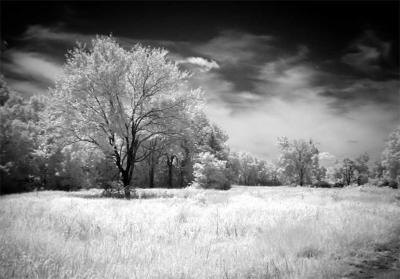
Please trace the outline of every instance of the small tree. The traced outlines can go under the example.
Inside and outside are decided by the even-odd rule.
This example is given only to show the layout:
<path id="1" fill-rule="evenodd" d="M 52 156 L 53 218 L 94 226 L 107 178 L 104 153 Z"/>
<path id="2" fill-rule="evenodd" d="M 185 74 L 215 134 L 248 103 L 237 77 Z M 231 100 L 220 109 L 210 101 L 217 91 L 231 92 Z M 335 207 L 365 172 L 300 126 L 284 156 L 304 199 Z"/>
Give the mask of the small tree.
<path id="1" fill-rule="evenodd" d="M 354 178 L 358 185 L 360 185 L 364 184 L 369 181 L 368 180 L 369 170 L 368 164 L 369 160 L 369 154 L 365 153 L 356 158 L 354 164 Z"/>
<path id="2" fill-rule="evenodd" d="M 313 183 L 319 183 L 326 178 L 327 169 L 323 166 L 320 166 L 319 162 L 319 158 L 318 154 L 315 154 L 312 158 L 312 167 L 311 172 Z"/>
<path id="3" fill-rule="evenodd" d="M 349 185 L 353 182 L 354 178 L 354 175 L 355 165 L 354 161 L 348 158 L 345 158 L 342 163 L 341 169 L 340 170 L 342 175 L 343 181 L 343 182 L 345 185 Z"/>
<path id="4" fill-rule="evenodd" d="M 389 136 L 385 144 L 385 146 L 381 156 L 381 164 L 383 168 L 383 177 L 389 181 L 396 182 L 398 185 L 400 182 L 400 126 L 398 126 Z"/>
<path id="5" fill-rule="evenodd" d="M 226 190 L 230 188 L 230 183 L 228 171 L 227 166 L 227 162 L 219 159 L 214 155 L 208 152 L 203 152 L 198 154 L 196 162 L 194 165 L 194 184 L 206 189 L 219 189 Z"/>
<path id="6" fill-rule="evenodd" d="M 278 145 L 280 149 L 281 153 L 279 163 L 282 174 L 291 182 L 295 182 L 302 187 L 306 183 L 310 183 L 311 173 L 313 162 L 314 155 L 318 154 L 318 150 L 312 140 L 307 141 L 305 140 L 295 140 L 291 142 L 285 137 L 283 137 L 278 139 Z"/>

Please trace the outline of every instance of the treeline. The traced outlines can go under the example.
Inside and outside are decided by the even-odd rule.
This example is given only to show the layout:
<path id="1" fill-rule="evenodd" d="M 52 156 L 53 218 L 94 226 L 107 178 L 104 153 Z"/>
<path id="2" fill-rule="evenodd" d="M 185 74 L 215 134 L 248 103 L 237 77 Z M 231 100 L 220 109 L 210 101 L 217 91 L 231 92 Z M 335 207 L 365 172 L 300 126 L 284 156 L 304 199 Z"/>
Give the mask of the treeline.
<path id="1" fill-rule="evenodd" d="M 399 127 L 389 135 L 380 161 L 375 162 L 373 169 L 369 167 L 369 158 L 366 153 L 354 159 L 345 158 L 327 169 L 319 164 L 319 152 L 313 141 L 297 140 L 289 141 L 286 137 L 278 140 L 281 154 L 276 162 L 261 160 L 246 152 L 231 152 L 226 144 L 228 137 L 219 127 L 210 123 L 202 113 L 187 127 L 186 132 L 167 137 L 151 139 L 146 145 L 146 149 L 151 150 L 150 155 L 138 163 L 131 184 L 138 187 L 154 187 L 181 188 L 192 184 L 196 176 L 202 187 L 226 189 L 232 184 L 255 186 L 298 185 L 312 185 L 320 187 L 342 187 L 354 183 L 360 185 L 371 182 L 379 186 L 398 187 L 399 168 L 400 132 Z M 45 154 L 43 146 L 42 135 L 45 131 L 41 117 L 48 100 L 34 96 L 26 100 L 12 92 L 0 77 L 0 87 L 1 151 L 0 156 L 1 194 L 42 189 L 72 190 L 95 187 L 110 188 L 120 184 L 120 174 L 113 161 L 88 143 L 76 143 L 60 147 L 51 154 Z"/>
<path id="2" fill-rule="evenodd" d="M 155 187 L 178 188 L 189 186 L 219 189 L 229 189 L 231 184 L 268 186 L 292 184 L 296 185 L 335 186 L 366 183 L 372 176 L 377 184 L 395 187 L 399 180 L 400 128 L 396 129 L 389 137 L 379 162 L 373 170 L 368 169 L 368 155 L 363 155 L 353 160 L 347 159 L 327 169 L 320 165 L 320 153 L 313 140 L 290 140 L 284 137 L 279 139 L 280 156 L 276 162 L 261 160 L 247 153 L 231 152 L 226 143 L 229 138 L 219 127 L 209 121 L 203 112 L 204 98 L 201 90 L 188 88 L 187 79 L 189 74 L 179 68 L 177 64 L 169 60 L 166 51 L 137 45 L 128 50 L 124 49 L 111 37 L 95 37 L 90 48 L 78 46 L 68 54 L 63 73 L 49 93 L 41 97 L 22 98 L 8 88 L 2 76 L 0 80 L 0 164 L 1 194 L 28 191 L 35 189 L 50 189 L 73 190 L 81 188 L 100 187 L 107 189 L 121 189 L 127 199 L 135 187 Z"/>

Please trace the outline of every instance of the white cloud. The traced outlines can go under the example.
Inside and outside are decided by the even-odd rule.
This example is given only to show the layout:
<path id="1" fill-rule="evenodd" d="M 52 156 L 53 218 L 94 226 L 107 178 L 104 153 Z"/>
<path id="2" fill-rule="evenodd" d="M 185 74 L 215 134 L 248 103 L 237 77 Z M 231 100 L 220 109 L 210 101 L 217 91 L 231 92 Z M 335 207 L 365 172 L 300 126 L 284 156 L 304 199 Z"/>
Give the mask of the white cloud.
<path id="1" fill-rule="evenodd" d="M 25 52 L 19 51 L 11 50 L 6 53 L 12 62 L 4 64 L 8 71 L 27 77 L 32 77 L 42 82 L 51 82 L 55 81 L 57 77 L 62 73 L 62 66 L 52 61 L 46 57 L 40 54 L 31 52 Z"/>
<path id="2" fill-rule="evenodd" d="M 210 61 L 204 58 L 200 57 L 189 57 L 185 59 L 177 62 L 180 63 L 187 63 L 192 64 L 198 66 L 203 70 L 200 71 L 209 71 L 212 69 L 218 69 L 220 68 L 216 61 L 212 60 Z"/>
<path id="3" fill-rule="evenodd" d="M 319 155 L 319 159 L 322 160 L 334 160 L 337 158 L 334 155 L 328 152 L 324 151 L 325 152 L 320 152 Z"/>
<path id="4" fill-rule="evenodd" d="M 336 156 L 326 151 L 318 153 L 319 161 L 320 166 L 327 168 L 334 166 L 335 163 L 337 159 Z"/>

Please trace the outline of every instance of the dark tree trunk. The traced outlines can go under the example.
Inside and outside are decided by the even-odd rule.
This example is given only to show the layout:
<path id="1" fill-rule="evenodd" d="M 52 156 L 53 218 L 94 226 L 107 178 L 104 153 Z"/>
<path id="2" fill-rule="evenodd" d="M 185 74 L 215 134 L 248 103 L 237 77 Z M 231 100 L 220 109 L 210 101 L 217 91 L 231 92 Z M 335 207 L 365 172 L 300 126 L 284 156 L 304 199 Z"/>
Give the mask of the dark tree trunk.
<path id="1" fill-rule="evenodd" d="M 168 188 L 172 188 L 172 183 L 173 179 L 172 174 L 172 164 L 168 164 Z"/>
<path id="2" fill-rule="evenodd" d="M 125 198 L 129 200 L 131 198 L 130 187 L 130 181 L 129 176 L 127 172 L 123 172 L 122 175 L 122 180 L 124 188 L 124 192 Z"/>
<path id="3" fill-rule="evenodd" d="M 183 188 L 184 186 L 184 172 L 182 169 L 180 172 L 180 179 L 179 184 L 180 188 Z"/>
<path id="4" fill-rule="evenodd" d="M 167 182 L 168 188 L 172 188 L 173 180 L 173 161 L 175 157 L 173 154 L 170 158 L 167 154 L 167 158 L 168 174 L 168 178 Z"/>
<path id="5" fill-rule="evenodd" d="M 154 166 L 150 166 L 149 169 L 149 188 L 154 188 Z"/>
<path id="6" fill-rule="evenodd" d="M 302 168 L 300 171 L 300 183 L 299 181 L 300 186 L 303 186 L 304 182 L 303 179 L 304 181 L 304 176 Z"/>

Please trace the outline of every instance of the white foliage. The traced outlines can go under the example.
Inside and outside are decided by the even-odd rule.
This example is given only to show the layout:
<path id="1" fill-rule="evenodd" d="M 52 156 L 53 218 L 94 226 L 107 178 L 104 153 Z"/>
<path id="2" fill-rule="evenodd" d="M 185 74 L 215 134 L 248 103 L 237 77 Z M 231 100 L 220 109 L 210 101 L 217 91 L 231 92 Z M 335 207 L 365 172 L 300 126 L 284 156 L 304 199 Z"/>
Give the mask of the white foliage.
<path id="1" fill-rule="evenodd" d="M 226 189 L 230 189 L 230 183 L 227 174 L 226 161 L 221 160 L 217 159 L 214 155 L 208 152 L 200 152 L 197 157 L 197 163 L 194 164 L 194 182 L 198 185 L 203 188 Z"/>

